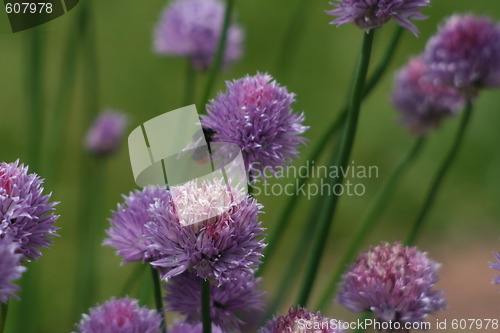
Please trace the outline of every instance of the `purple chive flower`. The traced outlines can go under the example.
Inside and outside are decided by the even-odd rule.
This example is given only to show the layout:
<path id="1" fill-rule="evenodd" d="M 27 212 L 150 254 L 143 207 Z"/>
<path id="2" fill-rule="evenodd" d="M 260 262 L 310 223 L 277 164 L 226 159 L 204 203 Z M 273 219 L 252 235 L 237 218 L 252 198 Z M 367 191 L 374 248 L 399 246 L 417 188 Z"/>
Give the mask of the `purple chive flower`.
<path id="1" fill-rule="evenodd" d="M 28 167 L 21 165 L 17 161 L 12 163 L 0 163 L 0 238 L 9 237 L 15 242 L 19 243 L 18 251 L 24 255 L 22 260 L 37 260 L 41 254 L 40 248 L 47 248 L 51 243 L 51 237 L 57 234 L 54 225 L 59 216 L 52 213 L 57 202 L 49 202 L 51 194 L 43 195 L 43 181 L 37 174 L 28 174 Z"/>
<path id="2" fill-rule="evenodd" d="M 85 146 L 88 151 L 96 155 L 109 155 L 115 152 L 119 147 L 122 141 L 127 122 L 127 118 L 125 114 L 117 111 L 105 111 L 99 115 L 88 131 L 85 140 Z"/>
<path id="3" fill-rule="evenodd" d="M 22 254 L 18 252 L 19 243 L 14 242 L 8 237 L 0 237 L 0 303 L 7 303 L 8 299 L 15 296 L 15 292 L 20 288 L 11 282 L 21 277 L 26 268 L 20 265 Z"/>
<path id="4" fill-rule="evenodd" d="M 429 74 L 429 69 L 427 64 L 419 57 L 411 60 L 408 65 L 399 71 L 396 75 L 393 96 L 393 103 L 400 112 L 401 116 L 400 120 L 402 124 L 406 126 L 410 133 L 420 135 L 425 134 L 432 129 L 439 127 L 442 121 L 448 117 L 453 116 L 464 106 L 465 101 L 463 97 L 456 89 L 449 87 L 436 85 Z"/>
<path id="5" fill-rule="evenodd" d="M 332 23 L 338 26 L 351 22 L 363 30 L 368 31 L 383 26 L 392 19 L 402 26 L 410 31 L 416 36 L 418 35 L 418 28 L 409 20 L 422 20 L 428 18 L 421 13 L 421 8 L 429 6 L 431 0 L 336 0 L 337 2 L 330 4 L 336 8 L 326 12 L 330 15 L 337 17 Z"/>
<path id="6" fill-rule="evenodd" d="M 243 323 L 236 315 L 237 312 L 247 312 L 250 310 L 260 309 L 262 305 L 262 299 L 263 293 L 259 291 L 258 286 L 260 279 L 256 278 L 251 274 L 246 272 L 234 272 L 232 275 L 232 280 L 224 283 L 219 286 L 211 286 L 211 312 L 212 322 L 221 328 L 225 331 L 233 331 L 238 330 Z M 166 284 L 167 295 L 165 299 L 168 304 L 167 309 L 173 311 L 186 315 L 186 321 L 192 323 L 197 323 L 201 321 L 201 279 L 193 273 L 185 272 L 171 279 L 170 283 Z"/>
<path id="7" fill-rule="evenodd" d="M 372 247 L 370 251 L 361 254 L 348 272 L 344 274 L 337 301 L 353 312 L 373 311 L 380 321 L 421 322 L 427 315 L 445 308 L 446 302 L 441 291 L 432 290 L 438 279 L 437 271 L 440 265 L 427 257 L 426 253 L 421 252 L 415 247 L 405 247 L 399 243 L 383 243 L 376 247 Z"/>
<path id="8" fill-rule="evenodd" d="M 219 206 L 221 194 L 227 192 L 227 186 L 221 182 L 214 181 L 211 185 L 198 191 L 194 189 L 193 182 L 187 183 L 176 190 L 171 201 L 161 201 L 157 200 L 150 210 L 152 216 L 151 221 L 146 226 L 146 234 L 150 243 L 149 248 L 155 260 L 150 263 L 161 271 L 163 279 L 169 279 L 188 270 L 193 272 L 202 279 L 209 279 L 219 286 L 224 282 L 233 279 L 234 271 L 253 272 L 260 263 L 261 251 L 265 246 L 261 238 L 263 229 L 258 219 L 261 206 L 251 196 L 244 197 L 243 193 L 233 189 L 231 193 L 232 200 L 226 204 L 224 212 L 210 219 L 210 223 L 201 226 L 197 224 L 189 225 L 188 221 L 179 220 L 183 210 L 191 212 L 211 211 L 215 205 Z M 183 203 L 196 202 L 195 207 L 184 207 Z"/>
<path id="9" fill-rule="evenodd" d="M 207 105 L 207 116 L 202 115 L 202 125 L 215 131 L 214 141 L 234 143 L 241 148 L 247 169 L 251 170 L 256 179 L 259 175 L 265 178 L 265 170 L 276 172 L 276 167 L 283 166 L 298 154 L 298 146 L 306 141 L 300 135 L 306 131 L 308 127 L 302 125 L 304 118 L 303 114 L 293 113 L 291 107 L 295 100 L 295 95 L 277 83 L 269 74 L 258 74 L 254 76 L 248 76 L 235 81 L 226 83 L 227 92 L 221 93 Z"/>
<path id="10" fill-rule="evenodd" d="M 156 52 L 161 54 L 185 57 L 190 57 L 194 68 L 201 70 L 209 69 L 218 47 L 219 40 L 221 36 L 225 12 L 225 6 L 219 0 L 176 0 L 169 4 L 164 11 L 155 31 L 155 39 L 154 43 Z M 240 58 L 242 54 L 243 31 L 238 25 L 233 24 L 228 28 L 224 62 L 226 66 Z"/>
<path id="11" fill-rule="evenodd" d="M 175 321 L 173 326 L 168 329 L 168 333 L 203 333 L 203 328 L 201 323 L 196 324 L 192 324 L 185 322 L 177 320 L 178 321 Z M 212 325 L 212 333 L 224 333 L 219 327 L 213 324 Z"/>
<path id="12" fill-rule="evenodd" d="M 314 313 L 310 312 L 306 309 L 299 306 L 297 309 L 293 307 L 291 308 L 286 316 L 279 316 L 270 321 L 257 332 L 260 333 L 338 333 L 342 333 L 345 331 L 340 326 L 340 322 L 330 318 L 322 317 L 321 312 Z"/>
<path id="13" fill-rule="evenodd" d="M 455 15 L 447 19 L 436 35 L 430 39 L 426 47 L 424 60 L 430 64 L 432 70 L 435 74 L 437 80 L 443 84 L 451 86 L 464 91 L 470 96 L 474 96 L 477 90 L 481 88 L 492 88 L 500 86 L 500 26 L 485 17 L 477 17 L 471 14 L 462 16 Z"/>
<path id="14" fill-rule="evenodd" d="M 496 253 L 495 256 L 497 260 L 497 262 L 494 262 L 490 263 L 490 267 L 493 269 L 500 271 L 500 253 Z M 500 284 L 500 275 L 498 275 L 494 278 L 493 283 L 496 284 Z"/>
<path id="15" fill-rule="evenodd" d="M 113 298 L 99 306 L 90 309 L 90 314 L 83 314 L 82 319 L 78 325 L 77 324 L 79 333 L 159 333 L 162 332 L 160 328 L 162 321 L 161 315 L 157 311 L 149 309 L 145 307 L 140 307 L 137 300 L 127 298 L 117 299 Z"/>
<path id="16" fill-rule="evenodd" d="M 110 220 L 111 227 L 106 231 L 109 236 L 102 244 L 117 248 L 117 254 L 123 256 L 123 263 L 147 260 L 147 241 L 144 235 L 145 231 L 145 226 L 149 221 L 150 217 L 148 211 L 151 205 L 158 201 L 171 202 L 171 193 L 164 187 L 155 187 L 151 186 L 138 191 L 131 192 L 128 196 L 124 196 L 125 202 L 118 205 L 118 208 Z"/>

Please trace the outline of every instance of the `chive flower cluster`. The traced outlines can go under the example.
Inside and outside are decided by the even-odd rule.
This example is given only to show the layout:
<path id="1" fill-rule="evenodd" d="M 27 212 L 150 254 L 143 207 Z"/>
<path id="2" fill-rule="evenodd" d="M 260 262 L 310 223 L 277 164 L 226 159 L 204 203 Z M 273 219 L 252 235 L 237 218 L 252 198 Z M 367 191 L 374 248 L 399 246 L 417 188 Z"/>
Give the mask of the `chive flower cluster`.
<path id="1" fill-rule="evenodd" d="M 480 90 L 487 88 L 498 88 L 500 84 L 500 25 L 486 17 L 478 17 L 471 14 L 465 15 L 455 15 L 445 20 L 436 35 L 429 40 L 424 52 L 412 60 L 396 74 L 393 96 L 393 103 L 400 112 L 400 121 L 413 134 L 422 135 L 439 126 L 445 118 L 458 114 L 468 100 L 475 98 Z"/>

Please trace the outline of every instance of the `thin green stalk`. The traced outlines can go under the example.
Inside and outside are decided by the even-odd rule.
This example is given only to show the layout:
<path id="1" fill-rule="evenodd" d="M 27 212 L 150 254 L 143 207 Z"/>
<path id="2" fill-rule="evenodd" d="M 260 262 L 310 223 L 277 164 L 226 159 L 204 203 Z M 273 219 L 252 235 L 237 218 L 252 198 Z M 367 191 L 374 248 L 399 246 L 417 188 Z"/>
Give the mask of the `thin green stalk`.
<path id="1" fill-rule="evenodd" d="M 85 91 L 89 97 L 86 102 L 88 112 L 87 117 L 92 120 L 96 117 L 99 111 L 99 89 L 98 66 L 96 44 L 96 37 L 92 3 L 93 0 L 87 0 L 82 3 L 82 9 L 83 41 L 83 48 L 84 70 L 86 77 Z"/>
<path id="2" fill-rule="evenodd" d="M 295 280 L 301 275 L 296 272 L 300 272 L 300 266 L 306 253 L 304 249 L 308 249 L 312 241 L 311 237 L 307 237 L 301 236 L 298 244 L 294 246 L 294 251 L 290 257 L 285 273 L 279 285 L 278 291 L 271 304 L 266 310 L 265 314 L 261 323 L 261 325 L 275 314 L 275 313 L 289 294 Z M 299 235 L 314 234 L 318 226 L 315 222 L 312 224 L 308 223 L 303 225 L 304 229 L 299 232 Z M 316 218 L 316 212 L 320 210 L 322 202 L 318 199 L 314 204 L 314 205 L 310 213 L 311 218 L 309 220 Z M 329 164 L 335 163 L 337 156 L 332 154 L 332 159 Z M 338 151 L 338 147 L 336 147 L 335 151 Z"/>
<path id="3" fill-rule="evenodd" d="M 28 102 L 28 108 L 27 112 L 28 118 L 28 155 L 27 159 L 32 171 L 39 172 L 38 167 L 40 156 L 40 144 L 42 136 L 43 112 L 43 95 L 42 91 L 43 83 L 42 84 L 43 76 L 43 59 L 44 45 L 42 31 L 38 28 L 32 28 L 28 35 L 27 70 L 26 83 Z"/>
<path id="4" fill-rule="evenodd" d="M 287 201 L 281 215 L 273 227 L 268 237 L 268 244 L 263 253 L 263 261 L 257 273 L 259 275 L 263 274 L 271 256 L 274 252 L 284 232 L 284 229 L 299 198 L 297 194 L 297 188 L 300 188 L 306 184 L 310 179 L 306 177 L 299 177 L 297 186 L 293 188 L 292 192 L 293 194 Z M 334 136 L 332 134 L 336 133 L 343 126 L 346 117 L 346 113 L 342 112 L 329 127 L 324 133 L 308 158 L 307 161 L 314 161 L 318 159 L 328 142 Z M 313 169 L 313 163 L 305 163 L 308 171 L 307 174 Z"/>
<path id="5" fill-rule="evenodd" d="M 299 198 L 296 194 L 289 197 L 281 214 L 271 230 L 268 239 L 268 245 L 264 251 L 263 263 L 259 269 L 258 274 L 262 275 L 266 268 L 270 258 L 281 239 L 285 227 L 289 221 Z M 369 80 L 367 81 L 365 90 L 363 92 L 363 99 L 369 95 L 380 81 L 387 69 L 395 53 L 398 44 L 402 36 L 403 28 L 398 26 L 392 37 L 381 61 L 374 71 Z M 306 160 L 307 161 L 313 161 L 317 160 L 326 147 L 328 142 L 336 135 L 345 122 L 347 111 L 347 106 L 344 106 L 339 114 L 323 133 L 315 147 Z M 298 180 L 298 186 L 293 189 L 292 193 L 297 193 L 296 189 L 299 188 L 308 182 L 309 178 L 300 177 Z M 309 234 L 305 233 L 304 237 L 310 238 Z M 306 165 L 310 171 L 311 166 L 307 163 Z"/>
<path id="6" fill-rule="evenodd" d="M 358 119 L 360 110 L 364 87 L 371 57 L 371 53 L 373 42 L 374 32 L 373 30 L 364 34 L 362 48 L 354 78 L 348 108 L 346 124 L 341 142 L 336 165 L 341 168 L 345 169 L 348 164 L 356 135 Z M 312 254 L 305 271 L 305 278 L 299 293 L 297 304 L 299 305 L 306 306 L 310 296 L 327 240 L 332 221 L 339 198 L 336 194 L 330 197 L 324 196 L 324 206 L 320 210 L 318 218 L 318 227 L 313 239 Z M 336 178 L 328 179 L 332 189 L 343 183 L 344 177 L 342 173 Z"/>
<path id="7" fill-rule="evenodd" d="M 372 312 L 368 311 L 364 311 L 359 317 L 359 321 L 362 322 L 366 321 L 365 320 L 370 318 L 371 316 L 372 318 Z M 353 332 L 356 333 L 363 333 L 364 331 L 363 326 L 359 325 L 355 331 Z"/>
<path id="8" fill-rule="evenodd" d="M 4 333 L 4 329 L 7 318 L 9 304 L 8 302 L 6 303 L 0 303 L 0 333 Z"/>
<path id="9" fill-rule="evenodd" d="M 205 106 L 209 99 L 212 90 L 214 85 L 223 60 L 226 46 L 228 31 L 231 21 L 232 14 L 235 2 L 235 0 L 227 0 L 227 4 L 223 24 L 216 54 L 214 58 L 209 76 L 206 87 L 200 107 L 204 110 Z"/>
<path id="10" fill-rule="evenodd" d="M 364 90 L 364 98 L 375 88 L 385 73 L 390 64 L 393 59 L 402 36 L 405 29 L 398 25 L 395 29 L 382 59 L 371 75 L 370 79 L 366 83 Z"/>
<path id="11" fill-rule="evenodd" d="M 102 205 L 105 200 L 106 161 L 98 158 L 89 161 L 86 157 L 81 170 L 80 214 L 81 219 L 78 225 L 78 245 L 79 264 L 77 270 L 77 274 L 75 287 L 74 310 L 75 316 L 78 316 L 90 306 L 95 303 L 98 292 L 98 284 L 97 258 L 98 260 L 97 251 L 102 234 L 102 215 L 103 210 Z"/>
<path id="12" fill-rule="evenodd" d="M 210 281 L 201 279 L 202 289 L 201 287 L 202 297 L 202 317 L 203 333 L 211 333 L 212 331 L 211 315 L 210 296 Z"/>
<path id="13" fill-rule="evenodd" d="M 125 296 L 130 295 L 131 292 L 133 288 L 140 280 L 146 269 L 146 265 L 142 263 L 138 263 L 133 271 L 129 276 L 121 291 L 120 295 Z"/>
<path id="14" fill-rule="evenodd" d="M 285 75 L 291 64 L 299 44 L 301 36 L 304 30 L 305 23 L 313 1 L 309 0 L 298 0 L 300 1 L 286 30 L 276 65 L 276 72 L 279 77 Z"/>
<path id="15" fill-rule="evenodd" d="M 80 174 L 80 209 L 78 225 L 79 236 L 78 251 L 78 260 L 75 290 L 74 308 L 75 316 L 80 316 L 81 311 L 86 311 L 88 307 L 94 304 L 98 286 L 97 279 L 98 274 L 96 265 L 98 244 L 102 223 L 102 206 L 105 196 L 105 174 L 106 160 L 89 156 L 87 152 L 82 150 Z M 96 116 L 99 110 L 98 77 L 98 69 L 96 55 L 92 0 L 87 0 L 81 4 L 79 16 L 82 40 L 79 42 L 82 46 L 83 80 L 85 95 L 85 102 L 82 123 L 85 131 Z"/>
<path id="16" fill-rule="evenodd" d="M 30 29 L 28 36 L 26 74 L 27 103 L 28 129 L 27 138 L 28 142 L 27 153 L 27 161 L 30 167 L 30 172 L 40 172 L 39 168 L 40 158 L 40 142 L 42 141 L 43 115 L 44 105 L 42 86 L 43 88 L 43 70 L 44 48 L 43 31 L 38 27 Z M 36 306 L 39 299 L 39 292 L 37 274 L 36 272 L 37 266 L 31 265 L 30 270 L 24 274 L 20 282 L 21 288 L 21 299 L 27 299 L 29 296 L 30 302 L 20 302 L 16 316 L 16 331 L 29 333 L 34 331 L 37 313 Z M 28 321 L 24 318 L 26 313 L 33 313 L 32 320 Z"/>
<path id="17" fill-rule="evenodd" d="M 161 288 L 159 272 L 152 266 L 150 264 L 151 270 L 151 274 L 153 283 L 154 291 L 154 297 L 156 309 L 161 315 L 163 320 L 162 319 L 163 325 L 163 332 L 166 333 L 167 331 L 167 324 L 163 307 L 162 293 Z"/>
<path id="18" fill-rule="evenodd" d="M 70 107 L 70 102 L 75 80 L 77 49 L 81 38 L 84 25 L 83 21 L 85 16 L 81 11 L 76 19 L 70 28 L 67 38 L 65 49 L 63 53 L 62 63 L 59 81 L 51 116 L 51 121 L 47 135 L 47 140 L 45 144 L 42 167 L 45 176 L 48 180 L 53 181 L 53 175 L 57 174 L 55 165 L 58 165 L 61 146 L 64 141 L 63 137 L 66 132 L 66 125 Z"/>
<path id="19" fill-rule="evenodd" d="M 406 241 L 406 244 L 413 246 L 422 229 L 425 219 L 432 208 L 441 185 L 447 173 L 454 161 L 462 145 L 465 135 L 473 110 L 473 104 L 471 100 L 468 100 L 464 113 L 453 143 L 445 158 L 437 172 L 432 182 L 423 205 L 415 221 Z"/>
<path id="20" fill-rule="evenodd" d="M 153 295 L 152 288 L 153 290 L 153 286 L 152 279 L 148 276 L 144 276 L 139 287 L 138 293 L 138 297 L 143 303 L 144 304 L 150 304 L 151 300 L 151 296 Z"/>
<path id="21" fill-rule="evenodd" d="M 398 184 L 403 176 L 419 155 L 425 142 L 425 137 L 422 136 L 417 139 L 410 150 L 399 163 L 390 177 L 380 189 L 369 207 L 353 240 L 350 244 L 347 250 L 337 266 L 330 282 L 323 294 L 317 308 L 323 311 L 327 307 L 336 291 L 337 286 L 346 267 L 355 257 L 363 243 L 374 228 L 379 218 L 390 201 L 390 198 L 393 194 Z"/>
<path id="22" fill-rule="evenodd" d="M 183 105 L 185 106 L 189 105 L 193 103 L 195 94 L 196 76 L 196 72 L 192 64 L 191 58 L 188 58 L 187 61 L 186 69 L 185 82 L 185 88 Z"/>

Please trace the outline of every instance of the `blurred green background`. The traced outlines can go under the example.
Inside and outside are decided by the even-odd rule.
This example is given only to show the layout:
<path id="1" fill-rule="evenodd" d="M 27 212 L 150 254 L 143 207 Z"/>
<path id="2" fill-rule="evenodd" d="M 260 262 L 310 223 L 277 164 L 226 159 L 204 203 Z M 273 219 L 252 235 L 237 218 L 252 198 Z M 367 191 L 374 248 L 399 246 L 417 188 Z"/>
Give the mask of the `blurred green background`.
<path id="1" fill-rule="evenodd" d="M 493 251 L 500 250 L 500 156 L 500 92 L 488 90 L 480 95 L 465 145 L 446 182 L 427 224 L 420 245 L 443 265 L 441 287 L 445 289 L 450 302 L 449 310 L 442 318 L 498 318 L 500 296 L 490 282 L 493 273 L 486 267 Z M 237 19 L 246 31 L 245 54 L 241 61 L 220 75 L 214 92 L 223 89 L 224 81 L 259 72 L 268 72 L 297 95 L 295 110 L 304 112 L 310 129 L 305 135 L 309 140 L 295 164 L 300 165 L 322 132 L 337 115 L 344 102 L 362 35 L 361 31 L 349 24 L 339 28 L 328 24 L 331 18 L 323 12 L 330 7 L 327 0 L 311 1 L 303 16 L 304 26 L 295 39 L 296 51 L 289 55 L 291 64 L 286 73 L 276 74 L 277 64 L 285 33 L 300 0 L 254 0 L 237 2 Z M 152 0 L 145 3 L 129 0 L 111 1 L 93 1 L 94 27 L 97 39 L 99 107 L 124 110 L 130 117 L 130 129 L 155 116 L 182 106 L 186 60 L 154 55 L 152 44 L 152 32 L 166 1 Z M 420 53 L 442 19 L 452 14 L 469 12 L 489 15 L 500 21 L 500 1 L 435 0 L 424 12 L 431 18 L 416 23 L 421 32 L 419 39 L 406 32 L 387 75 L 363 106 L 355 148 L 352 158 L 358 165 L 377 165 L 380 178 L 365 181 L 367 192 L 363 197 L 343 197 L 315 293 L 317 297 L 374 194 L 412 144 L 413 139 L 396 122 L 396 114 L 390 102 L 393 73 L 412 56 Z M 60 236 L 37 263 L 37 282 L 40 288 L 39 302 L 34 313 L 24 313 L 25 320 L 35 320 L 36 332 L 70 332 L 78 318 L 71 313 L 76 268 L 79 264 L 76 251 L 79 192 L 80 160 L 86 123 L 84 104 L 87 92 L 82 83 L 84 68 L 79 53 L 76 81 L 62 145 L 61 156 L 54 179 L 47 179 L 47 191 L 52 191 L 54 200 L 60 201 L 56 212 L 62 216 L 58 222 Z M 27 140 L 27 44 L 30 31 L 11 33 L 5 13 L 0 13 L 0 104 L 0 160 L 10 162 L 19 159 L 26 162 Z M 369 243 L 403 239 L 420 205 L 431 178 L 448 147 L 458 124 L 457 119 L 451 119 L 439 130 L 430 135 L 428 145 L 417 163 L 405 178 Z M 57 92 L 64 46 L 71 23 L 78 15 L 80 5 L 66 15 L 40 27 L 46 43 L 43 59 L 43 109 L 45 114 L 52 112 Z M 105 181 L 101 189 L 105 194 L 103 218 L 89 223 L 99 223 L 101 231 L 108 226 L 107 219 L 123 195 L 135 188 L 129 162 L 126 142 L 120 152 L 108 161 Z M 99 282 L 97 303 L 119 294 L 133 267 L 123 266 L 111 247 L 99 248 Z M 287 231 L 263 283 L 268 298 L 272 298 L 283 269 L 300 235 L 297 226 Z M 266 227 L 272 228 L 286 197 L 259 196 L 258 200 L 265 205 L 263 218 Z M 392 22 L 377 31 L 373 63 L 377 63 L 396 25 Z M 316 223 L 305 220 L 309 214 L 310 203 L 303 199 L 289 222 L 298 225 Z M 325 315 L 346 319 L 353 317 L 339 306 L 333 306 Z M 206 81 L 206 75 L 200 75 L 195 93 L 199 101 Z M 13 310 L 8 327 L 12 330 L 17 304 L 13 302 Z M 290 290 L 290 303 L 295 297 L 294 290 Z"/>

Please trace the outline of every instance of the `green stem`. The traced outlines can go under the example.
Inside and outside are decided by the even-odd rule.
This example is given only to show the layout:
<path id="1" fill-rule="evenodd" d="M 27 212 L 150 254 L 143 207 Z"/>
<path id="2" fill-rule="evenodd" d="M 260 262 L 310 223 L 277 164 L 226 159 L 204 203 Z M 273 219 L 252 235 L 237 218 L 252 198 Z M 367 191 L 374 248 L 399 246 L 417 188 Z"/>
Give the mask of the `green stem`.
<path id="1" fill-rule="evenodd" d="M 0 303 L 0 333 L 3 333 L 7 318 L 9 304 L 8 302 L 6 303 Z"/>
<path id="2" fill-rule="evenodd" d="M 262 275 L 263 274 L 271 256 L 274 252 L 284 232 L 285 227 L 298 200 L 297 189 L 305 185 L 310 179 L 306 177 L 299 177 L 297 186 L 292 189 L 293 195 L 289 197 L 281 214 L 278 220 L 274 225 L 268 237 L 267 245 L 263 253 L 263 262 L 259 268 L 258 275 Z M 324 149 L 333 136 L 344 124 L 346 116 L 346 113 L 342 112 L 340 116 L 335 119 L 321 138 L 308 158 L 307 161 L 313 161 L 317 160 Z M 306 174 L 309 174 L 313 167 L 313 163 L 305 163 L 308 171 Z"/>
<path id="3" fill-rule="evenodd" d="M 133 288 L 141 279 L 141 278 L 145 271 L 146 265 L 142 263 L 138 263 L 135 268 L 129 276 L 121 291 L 120 295 L 125 296 L 129 295 L 131 292 Z"/>
<path id="4" fill-rule="evenodd" d="M 27 153 L 27 161 L 30 166 L 30 171 L 39 173 L 40 153 L 40 142 L 42 141 L 43 115 L 43 94 L 42 90 L 43 84 L 43 68 L 44 50 L 43 31 L 38 27 L 31 29 L 28 35 L 27 67 L 26 85 L 28 101 L 27 110 L 27 118 L 28 129 L 27 138 L 28 142 Z M 30 302 L 25 301 L 20 303 L 16 315 L 16 331 L 29 333 L 34 331 L 37 318 L 36 306 L 39 299 L 38 280 L 36 276 L 36 272 L 37 266 L 31 264 L 30 271 L 25 273 L 22 278 L 20 283 L 21 287 L 21 299 L 27 299 L 29 296 Z M 27 321 L 25 315 L 27 313 L 33 314 L 32 320 Z"/>
<path id="5" fill-rule="evenodd" d="M 202 288 L 201 293 L 202 291 L 202 317 L 203 333 L 211 333 L 212 331 L 211 315 L 210 294 L 210 288 L 211 290 L 210 281 L 208 280 L 201 280 Z"/>
<path id="6" fill-rule="evenodd" d="M 154 289 L 154 294 L 155 304 L 157 311 L 161 314 L 163 323 L 163 332 L 167 333 L 167 324 L 163 307 L 162 294 L 160 280 L 159 273 L 153 266 L 149 266 L 151 267 L 151 273 Z"/>
<path id="7" fill-rule="evenodd" d="M 88 157 L 84 157 L 82 165 L 81 174 L 80 211 L 79 215 L 81 218 L 78 225 L 78 248 L 79 264 L 77 269 L 77 273 L 75 289 L 74 308 L 75 315 L 78 316 L 96 301 L 96 297 L 98 294 L 98 276 L 97 251 L 102 234 L 102 214 L 103 210 L 102 205 L 105 200 L 106 161 L 101 159 L 94 158 L 90 161 Z"/>
<path id="8" fill-rule="evenodd" d="M 369 207 L 366 214 L 363 219 L 357 233 L 354 237 L 347 250 L 337 266 L 328 286 L 322 295 L 318 308 L 324 311 L 331 300 L 332 296 L 336 293 L 336 289 L 343 273 L 346 267 L 355 257 L 363 243 L 374 228 L 376 223 L 386 207 L 400 180 L 419 155 L 425 142 L 425 137 L 419 137 L 415 142 L 411 149 L 399 163 L 390 177 L 380 189 Z"/>
<path id="9" fill-rule="evenodd" d="M 364 90 L 364 98 L 375 88 L 385 73 L 391 62 L 395 54 L 403 33 L 405 29 L 398 25 L 393 33 L 393 34 L 382 59 L 371 75 L 370 79 L 366 83 Z"/>
<path id="10" fill-rule="evenodd" d="M 364 34 L 363 44 L 353 82 L 348 108 L 346 126 L 342 137 L 336 165 L 344 170 L 348 164 L 356 134 L 359 114 L 366 78 L 370 61 L 372 47 L 373 43 L 374 32 L 373 30 Z M 327 195 L 324 198 L 324 204 L 319 213 L 317 231 L 314 236 L 314 240 L 311 257 L 306 267 L 304 281 L 299 293 L 297 304 L 299 305 L 306 306 L 314 283 L 327 239 L 339 197 L 333 194 L 330 199 Z M 338 184 L 342 184 L 344 180 L 343 173 L 336 178 L 330 179 L 331 188 L 335 188 Z"/>
<path id="11" fill-rule="evenodd" d="M 57 173 L 54 165 L 58 165 L 61 146 L 64 141 L 63 138 L 66 131 L 67 117 L 69 113 L 71 96 L 74 85 L 76 68 L 77 49 L 83 32 L 85 15 L 83 11 L 80 11 L 77 19 L 73 23 L 67 37 L 65 49 L 63 55 L 62 63 L 58 88 L 56 92 L 54 105 L 52 110 L 50 128 L 47 132 L 47 139 L 45 151 L 43 158 L 43 170 L 46 178 L 52 181 L 53 175 Z"/>
<path id="12" fill-rule="evenodd" d="M 194 100 L 195 91 L 196 79 L 196 73 L 193 67 L 191 60 L 191 58 L 187 58 L 187 64 L 185 80 L 185 88 L 183 105 L 186 106 L 192 104 Z"/>
<path id="13" fill-rule="evenodd" d="M 82 264 L 77 265 L 77 278 L 74 303 L 75 315 L 80 316 L 81 311 L 86 311 L 95 301 L 98 286 L 97 279 L 98 274 L 96 262 L 96 253 L 99 246 L 98 241 L 101 236 L 102 205 L 105 197 L 105 172 L 106 160 L 89 156 L 87 152 L 82 151 L 81 159 L 80 180 L 81 184 L 80 193 L 80 208 L 78 230 L 80 234 L 78 248 L 78 262 Z M 82 123 L 85 131 L 97 115 L 99 110 L 98 77 L 98 72 L 96 55 L 92 0 L 82 2 L 80 9 L 80 26 L 82 37 L 82 60 L 84 72 L 83 83 L 85 94 L 85 102 Z"/>
<path id="14" fill-rule="evenodd" d="M 360 322 L 364 322 L 365 320 L 370 318 L 371 316 L 372 318 L 372 312 L 370 311 L 365 311 L 359 316 L 359 320 Z M 353 332 L 356 333 L 363 333 L 364 331 L 363 327 L 360 324 L 357 329 Z"/>
<path id="15" fill-rule="evenodd" d="M 42 64 L 43 60 L 43 36 L 40 28 L 34 28 L 29 32 L 27 68 L 27 75 L 26 79 L 28 98 L 28 140 L 28 162 L 32 171 L 39 172 L 40 146 L 43 124 L 43 96 L 42 89 L 43 85 L 42 80 L 43 74 L 42 72 L 43 68 Z"/>
<path id="16" fill-rule="evenodd" d="M 261 324 L 262 326 L 266 320 L 272 317 L 281 305 L 292 289 L 294 281 L 300 277 L 299 273 L 301 270 L 300 264 L 301 264 L 306 253 L 304 249 L 308 249 L 312 240 L 311 237 L 305 237 L 306 234 L 312 234 L 316 233 L 317 223 L 311 224 L 307 223 L 305 230 L 300 231 L 299 235 L 303 235 L 300 239 L 298 245 L 294 246 L 294 251 L 290 258 L 282 280 L 279 285 L 278 291 L 271 304 L 266 310 L 265 315 Z M 317 200 L 314 204 L 314 206 L 310 213 L 310 217 L 308 221 L 312 220 L 316 218 L 316 212 L 321 209 L 321 201 Z M 332 153 L 330 165 L 336 163 L 336 155 Z M 338 147 L 334 150 L 338 152 Z"/>
<path id="17" fill-rule="evenodd" d="M 423 205 L 415 221 L 406 241 L 406 244 L 413 246 L 422 229 L 425 219 L 432 208 L 441 185 L 447 173 L 454 161 L 458 153 L 463 142 L 473 109 L 473 105 L 471 100 L 468 100 L 464 113 L 453 143 L 444 160 L 434 178 L 430 187 Z"/>
<path id="18" fill-rule="evenodd" d="M 276 71 L 277 75 L 282 76 L 286 74 L 291 64 L 297 49 L 300 42 L 300 38 L 304 30 L 305 23 L 312 3 L 314 2 L 310 0 L 300 0 L 300 1 L 286 30 L 276 65 Z"/>
<path id="19" fill-rule="evenodd" d="M 203 112 L 205 110 L 205 106 L 209 99 L 212 90 L 214 85 L 223 60 L 226 46 L 228 31 L 231 21 L 232 14 L 235 2 L 235 0 L 227 0 L 227 4 L 223 24 L 216 54 L 214 59 L 212 65 L 205 91 L 203 97 L 201 107 Z"/>
<path id="20" fill-rule="evenodd" d="M 297 195 L 291 195 L 288 199 L 277 221 L 273 226 L 268 237 L 268 245 L 264 251 L 263 263 L 259 269 L 259 274 L 262 275 L 266 268 L 270 258 L 274 252 L 276 247 L 280 241 L 286 226 L 290 219 L 299 198 Z M 403 28 L 398 26 L 395 31 L 380 63 L 376 68 L 368 81 L 367 81 L 365 90 L 363 92 L 363 99 L 369 95 L 380 81 L 387 69 L 395 53 L 398 44 L 402 36 Z M 318 142 L 309 156 L 306 161 L 316 161 L 324 150 L 327 144 L 337 133 L 344 124 L 347 113 L 347 106 L 344 106 L 335 119 L 322 134 Z M 292 193 L 297 193 L 296 189 L 307 183 L 309 179 L 301 176 L 298 180 L 298 186 L 293 189 Z M 303 233 L 304 237 L 311 238 L 307 232 L 309 228 Z M 307 163 L 306 165 L 309 171 L 312 166 Z"/>

